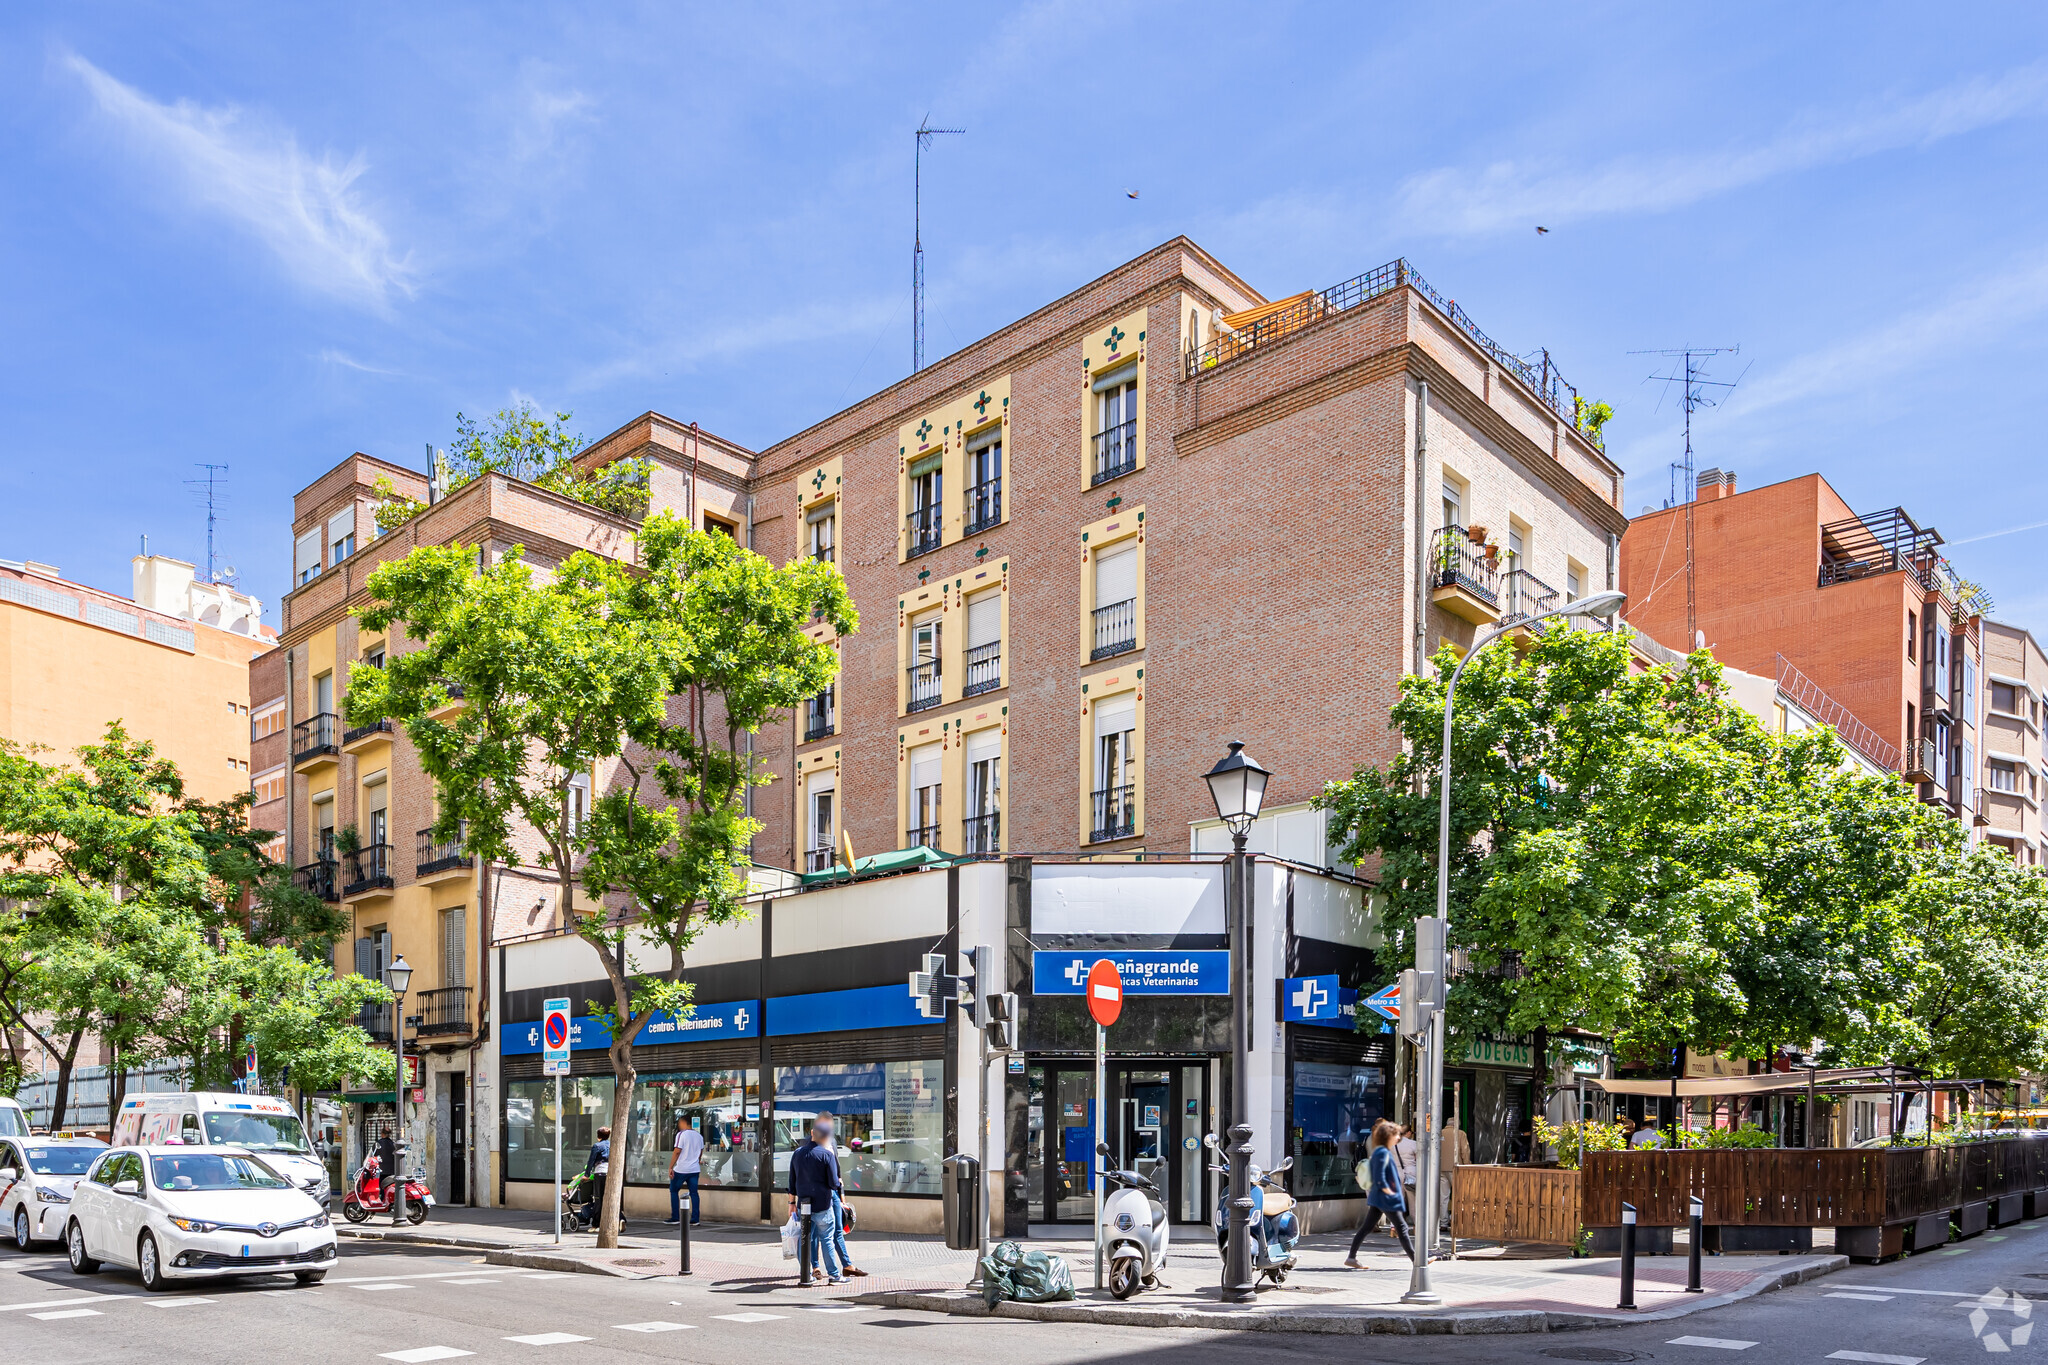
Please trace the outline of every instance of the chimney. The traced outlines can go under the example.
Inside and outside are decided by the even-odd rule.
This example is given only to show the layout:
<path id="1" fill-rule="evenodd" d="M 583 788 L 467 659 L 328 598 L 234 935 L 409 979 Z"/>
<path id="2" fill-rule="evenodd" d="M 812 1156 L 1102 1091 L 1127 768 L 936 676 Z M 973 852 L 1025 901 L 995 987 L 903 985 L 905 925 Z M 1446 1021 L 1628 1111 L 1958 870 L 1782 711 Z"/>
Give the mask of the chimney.
<path id="1" fill-rule="evenodd" d="M 1718 468 L 1710 468 L 1699 472 L 1696 479 L 1696 501 L 1716 500 L 1732 496 L 1736 490 L 1736 474 L 1732 471 L 1724 471 Z"/>

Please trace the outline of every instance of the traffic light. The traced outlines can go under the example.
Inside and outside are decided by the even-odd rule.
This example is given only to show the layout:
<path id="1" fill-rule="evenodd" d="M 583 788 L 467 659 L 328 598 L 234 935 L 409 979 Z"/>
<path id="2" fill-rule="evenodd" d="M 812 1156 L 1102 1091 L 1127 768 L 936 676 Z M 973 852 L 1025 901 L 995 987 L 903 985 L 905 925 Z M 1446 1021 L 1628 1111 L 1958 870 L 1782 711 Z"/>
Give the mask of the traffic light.
<path id="1" fill-rule="evenodd" d="M 1018 1051 L 1019 1009 L 1018 995 L 1013 992 L 994 993 L 986 997 L 990 1019 L 988 1026 L 991 1049 L 1000 1052 Z"/>
<path id="2" fill-rule="evenodd" d="M 993 949 L 985 944 L 960 953 L 960 974 L 958 978 L 957 1001 L 968 1022 L 976 1027 L 985 1026 L 988 1017 L 979 992 L 980 985 L 994 982 Z"/>

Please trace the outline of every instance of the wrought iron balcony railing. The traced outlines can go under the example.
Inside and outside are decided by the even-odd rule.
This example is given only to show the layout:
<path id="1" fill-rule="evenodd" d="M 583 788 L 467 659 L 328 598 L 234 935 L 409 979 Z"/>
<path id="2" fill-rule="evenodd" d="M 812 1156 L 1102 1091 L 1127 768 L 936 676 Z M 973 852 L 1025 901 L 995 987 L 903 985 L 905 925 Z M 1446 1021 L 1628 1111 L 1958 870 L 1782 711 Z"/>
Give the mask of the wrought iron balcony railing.
<path id="1" fill-rule="evenodd" d="M 984 855 L 1000 853 L 1000 812 L 990 812 L 981 815 L 967 817 L 963 822 L 963 838 L 962 851 L 969 855 Z"/>
<path id="2" fill-rule="evenodd" d="M 1502 621 L 1506 623 L 1526 619 L 1555 609 L 1563 602 L 1562 594 L 1527 571 L 1518 569 L 1510 571 L 1501 577 L 1502 599 Z"/>
<path id="3" fill-rule="evenodd" d="M 1001 477 L 997 476 L 966 489 L 966 495 L 964 535 L 973 535 L 999 523 L 1002 518 L 1002 496 Z"/>
<path id="4" fill-rule="evenodd" d="M 1092 794 L 1093 811 L 1090 840 L 1096 842 L 1120 839 L 1130 836 L 1135 830 L 1135 787 L 1133 783 L 1099 789 Z"/>
<path id="5" fill-rule="evenodd" d="M 337 754 L 338 718 L 333 712 L 322 712 L 294 725 L 292 745 L 293 760 L 296 764 L 318 756 Z"/>
<path id="6" fill-rule="evenodd" d="M 396 1001 L 362 1005 L 355 1023 L 366 1032 L 374 1043 L 388 1045 L 395 1041 L 396 1033 L 394 1026 Z"/>
<path id="7" fill-rule="evenodd" d="M 294 884 L 300 889 L 325 902 L 335 902 L 338 898 L 336 891 L 336 862 L 330 859 L 324 859 L 296 868 L 293 875 Z"/>
<path id="8" fill-rule="evenodd" d="M 415 1033 L 419 1036 L 465 1034 L 472 1033 L 474 1026 L 470 1010 L 471 989 L 467 987 L 448 987 L 417 993 L 418 1011 Z"/>
<path id="9" fill-rule="evenodd" d="M 965 655 L 965 683 L 962 694 L 963 700 L 1001 687 L 1001 642 L 997 641 L 970 649 Z"/>
<path id="10" fill-rule="evenodd" d="M 1457 587 L 1496 607 L 1499 603 L 1498 569 L 1495 561 L 1487 557 L 1482 547 L 1472 541 L 1465 527 L 1453 525 L 1444 528 L 1438 533 L 1433 562 L 1431 588 Z"/>
<path id="11" fill-rule="evenodd" d="M 1935 781 L 1937 770 L 1937 752 L 1935 742 L 1931 739 L 1925 738 L 1909 742 L 1907 747 L 1903 775 L 1909 782 L 1922 783 Z"/>
<path id="12" fill-rule="evenodd" d="M 393 732 L 393 724 L 388 718 L 372 722 L 368 725 L 349 728 L 343 733 L 342 744 L 346 746 L 378 734 L 389 734 Z"/>
<path id="13" fill-rule="evenodd" d="M 941 828 L 937 823 L 913 827 L 907 831 L 906 848 L 924 847 L 941 852 Z"/>
<path id="14" fill-rule="evenodd" d="M 906 556 L 913 558 L 938 549 L 941 541 L 943 522 L 943 508 L 937 504 L 913 508 L 906 518 L 908 541 Z"/>
<path id="15" fill-rule="evenodd" d="M 1112 426 L 1094 436 L 1094 467 L 1091 486 L 1131 473 L 1136 469 L 1137 446 L 1135 433 L 1136 421 L 1132 418 Z"/>
<path id="16" fill-rule="evenodd" d="M 835 729 L 835 688 L 829 688 L 808 700 L 806 707 L 805 742 L 813 741 L 833 734 Z"/>
<path id="17" fill-rule="evenodd" d="M 416 876 L 422 877 L 459 867 L 470 867 L 474 860 L 465 848 L 466 822 L 458 823 L 456 838 L 445 841 L 436 839 L 432 828 L 418 830 L 416 838 Z"/>
<path id="18" fill-rule="evenodd" d="M 364 846 L 348 856 L 348 879 L 343 888 L 343 896 L 354 896 L 374 889 L 389 888 L 394 885 L 392 872 L 391 847 L 387 842 Z"/>
<path id="19" fill-rule="evenodd" d="M 1092 613 L 1093 644 L 1090 657 L 1094 661 L 1115 656 L 1136 649 L 1135 620 L 1135 598 L 1096 608 Z"/>
<path id="20" fill-rule="evenodd" d="M 908 693 L 907 712 L 915 713 L 941 705 L 943 698 L 943 688 L 939 660 L 925 660 L 908 667 Z"/>
<path id="21" fill-rule="evenodd" d="M 830 846 L 809 848 L 805 855 L 805 871 L 814 873 L 827 870 L 833 866 L 835 861 L 835 852 Z"/>

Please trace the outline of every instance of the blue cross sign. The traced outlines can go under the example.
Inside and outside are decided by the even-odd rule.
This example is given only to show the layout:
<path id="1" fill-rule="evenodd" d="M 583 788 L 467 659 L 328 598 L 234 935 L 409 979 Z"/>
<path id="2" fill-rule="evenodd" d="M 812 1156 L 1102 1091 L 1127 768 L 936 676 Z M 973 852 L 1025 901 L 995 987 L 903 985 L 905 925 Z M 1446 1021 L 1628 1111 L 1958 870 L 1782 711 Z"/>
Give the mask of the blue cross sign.
<path id="1" fill-rule="evenodd" d="M 1281 984 L 1284 1021 L 1348 1030 L 1355 1028 L 1358 992 L 1339 985 L 1337 975 L 1332 974 L 1284 979 Z"/>

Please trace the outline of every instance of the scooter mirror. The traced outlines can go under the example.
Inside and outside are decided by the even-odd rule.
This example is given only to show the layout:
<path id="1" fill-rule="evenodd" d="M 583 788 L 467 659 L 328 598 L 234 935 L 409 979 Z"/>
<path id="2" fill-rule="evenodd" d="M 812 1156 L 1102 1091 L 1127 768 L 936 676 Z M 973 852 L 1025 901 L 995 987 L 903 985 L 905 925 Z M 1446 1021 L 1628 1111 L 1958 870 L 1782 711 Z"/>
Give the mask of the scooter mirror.
<path id="1" fill-rule="evenodd" d="M 1108 1144 L 1105 1142 L 1099 1142 L 1096 1146 L 1096 1151 L 1099 1155 L 1108 1156 L 1112 1153 Z"/>
<path id="2" fill-rule="evenodd" d="M 1203 1145 L 1212 1150 L 1218 1149 L 1219 1144 L 1217 1135 L 1212 1132 L 1205 1135 L 1203 1139 Z"/>
<path id="3" fill-rule="evenodd" d="M 1281 1164 L 1268 1172 L 1268 1175 L 1278 1175 L 1287 1171 L 1291 1168 L 1294 1159 L 1290 1156 L 1284 1160 Z"/>

